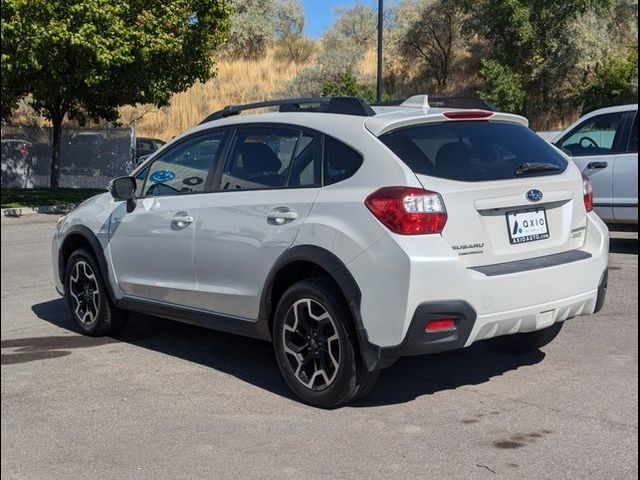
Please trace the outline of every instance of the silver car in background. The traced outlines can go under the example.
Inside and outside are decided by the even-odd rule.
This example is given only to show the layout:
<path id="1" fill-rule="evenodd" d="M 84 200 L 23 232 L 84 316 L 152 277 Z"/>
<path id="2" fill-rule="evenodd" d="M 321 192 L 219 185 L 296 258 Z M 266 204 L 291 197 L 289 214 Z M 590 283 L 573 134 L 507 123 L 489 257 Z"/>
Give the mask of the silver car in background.
<path id="1" fill-rule="evenodd" d="M 638 104 L 600 109 L 587 114 L 553 139 L 552 143 L 569 154 L 583 173 L 589 177 L 593 185 L 594 201 L 594 210 L 610 226 L 631 226 L 638 227 Z"/>

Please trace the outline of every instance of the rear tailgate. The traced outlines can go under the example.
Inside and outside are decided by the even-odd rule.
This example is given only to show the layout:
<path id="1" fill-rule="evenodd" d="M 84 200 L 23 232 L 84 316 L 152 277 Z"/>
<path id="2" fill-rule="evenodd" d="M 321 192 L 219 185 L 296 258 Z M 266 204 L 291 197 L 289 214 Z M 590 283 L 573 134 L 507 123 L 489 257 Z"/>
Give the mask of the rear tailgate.
<path id="1" fill-rule="evenodd" d="M 471 111 L 434 115 L 385 131 L 379 137 L 415 174 L 425 189 L 441 194 L 447 213 L 447 221 L 442 234 L 468 267 L 486 266 L 567 252 L 581 247 L 585 239 L 586 216 L 580 171 L 565 156 L 525 126 L 520 117 L 485 112 Z"/>
<path id="2" fill-rule="evenodd" d="M 439 191 L 448 211 L 448 219 L 442 235 L 459 255 L 466 266 L 471 267 L 497 264 L 559 253 L 580 248 L 584 242 L 586 222 L 586 212 L 583 204 L 580 175 L 574 167 L 559 175 L 487 182 L 461 182 L 434 178 L 423 175 L 417 175 L 425 189 Z M 542 199 L 534 203 L 527 198 L 527 192 L 534 190 L 542 192 Z M 528 225 L 539 221 L 540 225 Z"/>

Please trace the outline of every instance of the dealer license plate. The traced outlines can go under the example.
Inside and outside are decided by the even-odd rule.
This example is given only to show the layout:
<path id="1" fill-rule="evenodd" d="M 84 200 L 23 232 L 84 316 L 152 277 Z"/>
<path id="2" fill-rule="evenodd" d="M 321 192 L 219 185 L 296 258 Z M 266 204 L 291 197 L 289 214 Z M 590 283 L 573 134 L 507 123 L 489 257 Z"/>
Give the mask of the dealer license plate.
<path id="1" fill-rule="evenodd" d="M 535 209 L 523 210 L 507 212 L 506 216 L 509 234 L 509 239 L 511 244 L 518 244 L 547 239 L 550 236 L 548 226 L 545 208 L 540 207 Z"/>

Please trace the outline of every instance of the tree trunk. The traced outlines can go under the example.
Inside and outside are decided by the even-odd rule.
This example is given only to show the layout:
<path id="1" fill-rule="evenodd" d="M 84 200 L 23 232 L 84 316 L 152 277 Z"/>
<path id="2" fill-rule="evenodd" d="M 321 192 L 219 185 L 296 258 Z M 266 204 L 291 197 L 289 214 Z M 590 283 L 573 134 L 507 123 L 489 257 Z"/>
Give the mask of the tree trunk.
<path id="1" fill-rule="evenodd" d="M 51 119 L 53 127 L 52 150 L 51 167 L 50 184 L 50 188 L 58 188 L 59 186 L 61 155 L 61 143 L 63 115 L 57 112 L 51 115 Z"/>

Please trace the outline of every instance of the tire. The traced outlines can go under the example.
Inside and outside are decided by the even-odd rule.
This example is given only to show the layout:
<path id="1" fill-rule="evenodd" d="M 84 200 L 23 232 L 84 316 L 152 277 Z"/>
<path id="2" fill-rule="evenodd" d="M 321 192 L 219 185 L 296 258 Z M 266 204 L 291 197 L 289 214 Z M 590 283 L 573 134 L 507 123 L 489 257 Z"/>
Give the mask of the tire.
<path id="1" fill-rule="evenodd" d="M 486 340 L 486 345 L 493 350 L 503 353 L 514 354 L 520 354 L 536 350 L 545 346 L 552 342 L 558 335 L 562 329 L 564 322 L 558 322 L 546 328 L 538 331 L 508 335 Z"/>
<path id="2" fill-rule="evenodd" d="M 367 393 L 373 388 L 380 372 L 368 372 L 360 360 L 351 315 L 339 290 L 331 281 L 323 278 L 315 278 L 296 283 L 285 291 L 276 308 L 273 327 L 274 350 L 279 368 L 287 384 L 296 396 L 305 403 L 322 408 L 335 408 Z"/>
<path id="3" fill-rule="evenodd" d="M 103 336 L 114 332 L 123 327 L 128 317 L 128 312 L 117 308 L 111 302 L 98 265 L 93 254 L 85 249 L 78 249 L 71 254 L 66 265 L 64 287 L 68 307 L 71 315 L 83 334 L 90 336 Z"/>

